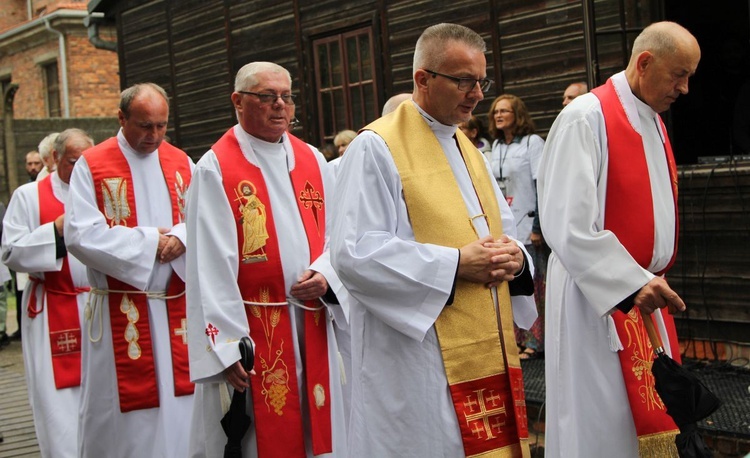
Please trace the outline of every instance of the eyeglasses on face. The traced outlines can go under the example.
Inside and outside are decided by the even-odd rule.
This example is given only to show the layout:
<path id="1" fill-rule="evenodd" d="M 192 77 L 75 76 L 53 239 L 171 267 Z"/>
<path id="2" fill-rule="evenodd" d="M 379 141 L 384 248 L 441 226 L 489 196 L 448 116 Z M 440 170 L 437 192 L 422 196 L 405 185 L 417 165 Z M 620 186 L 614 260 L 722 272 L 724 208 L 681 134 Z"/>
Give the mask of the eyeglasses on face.
<path id="1" fill-rule="evenodd" d="M 498 108 L 497 107 L 494 111 L 494 114 L 510 114 L 514 113 L 514 111 L 510 109 Z"/>
<path id="2" fill-rule="evenodd" d="M 238 91 L 239 93 L 248 95 L 252 95 L 256 96 L 261 104 L 265 105 L 269 105 L 275 103 L 278 98 L 281 98 L 284 103 L 288 105 L 294 105 L 295 95 L 291 94 L 260 93 L 253 92 L 249 91 Z"/>
<path id="3" fill-rule="evenodd" d="M 431 74 L 433 78 L 440 76 L 450 80 L 456 82 L 459 90 L 465 92 L 471 92 L 478 83 L 480 88 L 483 93 L 488 91 L 491 87 L 493 80 L 486 78 L 482 79 L 478 79 L 452 76 L 426 69 L 423 70 L 430 74 Z"/>

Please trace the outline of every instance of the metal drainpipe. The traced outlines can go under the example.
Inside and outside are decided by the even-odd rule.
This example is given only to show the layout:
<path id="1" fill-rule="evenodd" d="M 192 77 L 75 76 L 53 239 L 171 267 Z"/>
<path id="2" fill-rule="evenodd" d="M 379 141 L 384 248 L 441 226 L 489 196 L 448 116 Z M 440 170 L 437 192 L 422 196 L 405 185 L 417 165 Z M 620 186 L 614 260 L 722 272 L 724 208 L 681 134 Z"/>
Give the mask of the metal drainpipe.
<path id="1" fill-rule="evenodd" d="M 65 35 L 61 32 L 52 28 L 49 22 L 49 18 L 44 17 L 44 22 L 46 27 L 49 31 L 57 34 L 58 36 L 60 59 L 60 66 L 62 69 L 62 87 L 64 111 L 64 118 L 69 118 L 70 116 L 68 90 L 67 67 L 67 61 L 65 47 Z"/>
<path id="2" fill-rule="evenodd" d="M 33 0 L 27 0 L 27 11 L 28 19 L 30 22 L 33 18 Z"/>
<path id="3" fill-rule="evenodd" d="M 103 20 L 103 15 L 100 13 L 93 13 L 84 18 L 84 26 L 87 27 L 89 40 L 95 48 L 116 52 L 117 50 L 117 42 L 103 40 L 99 35 L 99 21 Z"/>

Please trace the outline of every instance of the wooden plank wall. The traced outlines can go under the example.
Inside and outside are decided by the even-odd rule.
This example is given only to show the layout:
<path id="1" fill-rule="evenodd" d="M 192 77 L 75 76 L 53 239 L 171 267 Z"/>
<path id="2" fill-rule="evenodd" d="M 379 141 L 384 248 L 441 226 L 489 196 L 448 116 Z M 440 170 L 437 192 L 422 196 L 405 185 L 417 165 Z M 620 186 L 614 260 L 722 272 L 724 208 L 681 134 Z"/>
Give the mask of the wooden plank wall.
<path id="1" fill-rule="evenodd" d="M 580 0 L 529 1 L 525 0 L 497 0 L 496 5 L 500 40 L 497 45 L 501 58 L 501 69 L 499 78 L 504 86 L 498 89 L 502 93 L 511 93 L 522 98 L 530 111 L 540 134 L 545 135 L 561 108 L 562 94 L 570 83 L 586 79 L 586 62 L 582 20 L 582 8 Z"/>
<path id="2" fill-rule="evenodd" d="M 748 269 L 750 252 L 750 162 L 728 164 L 681 166 L 679 180 L 680 236 L 678 255 L 675 264 L 668 275 L 669 282 L 683 298 L 689 308 L 688 313 L 677 317 L 682 336 L 750 342 L 750 276 Z"/>

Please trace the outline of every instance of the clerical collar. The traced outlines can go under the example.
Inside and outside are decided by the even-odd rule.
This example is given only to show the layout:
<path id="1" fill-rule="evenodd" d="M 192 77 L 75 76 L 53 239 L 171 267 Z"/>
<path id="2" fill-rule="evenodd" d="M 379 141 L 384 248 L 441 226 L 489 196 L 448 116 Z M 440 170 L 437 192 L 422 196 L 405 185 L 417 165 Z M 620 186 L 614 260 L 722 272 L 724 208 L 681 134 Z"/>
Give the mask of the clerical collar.
<path id="1" fill-rule="evenodd" d="M 435 119 L 430 115 L 423 110 L 417 103 L 412 100 L 412 102 L 418 111 L 422 116 L 425 120 L 430 128 L 437 137 L 449 138 L 455 135 L 457 129 L 457 125 L 446 125 L 441 123 Z"/>

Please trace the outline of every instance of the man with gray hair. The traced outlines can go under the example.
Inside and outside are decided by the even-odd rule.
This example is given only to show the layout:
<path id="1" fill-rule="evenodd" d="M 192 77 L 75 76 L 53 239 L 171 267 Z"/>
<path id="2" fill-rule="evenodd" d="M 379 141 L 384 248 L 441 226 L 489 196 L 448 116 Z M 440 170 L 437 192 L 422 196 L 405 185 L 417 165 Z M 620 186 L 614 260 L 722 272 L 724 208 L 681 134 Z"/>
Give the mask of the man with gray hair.
<path id="1" fill-rule="evenodd" d="M 671 312 L 685 310 L 685 304 L 663 277 L 675 260 L 677 236 L 677 171 L 666 129 L 660 117 L 680 95 L 688 94 L 688 80 L 695 72 L 701 55 L 697 40 L 686 29 L 673 22 L 652 23 L 635 40 L 628 67 L 563 109 L 549 132 L 538 176 L 539 204 L 542 231 L 552 251 L 548 266 L 546 290 L 546 338 L 545 361 L 547 416 L 545 446 L 547 457 L 595 457 L 677 456 L 674 437 L 678 430 L 655 391 L 650 367 L 653 351 L 643 327 L 644 320 L 654 320 L 660 332 L 666 353 L 679 360 L 679 349 Z"/>
<path id="2" fill-rule="evenodd" d="M 122 92 L 118 116 L 121 128 L 118 134 L 86 152 L 75 167 L 71 180 L 65 232 L 68 249 L 87 266 L 92 285 L 91 298 L 82 335 L 83 370 L 79 436 L 80 457 L 125 456 L 183 457 L 187 455 L 187 438 L 193 399 L 193 386 L 189 379 L 187 349 L 185 335 L 184 256 L 186 240 L 184 218 L 185 196 L 194 165 L 186 153 L 163 141 L 169 116 L 169 100 L 163 88 L 151 83 L 133 85 Z"/>
<path id="3" fill-rule="evenodd" d="M 55 141 L 59 133 L 57 132 L 53 132 L 44 137 L 40 142 L 38 146 L 38 149 L 43 166 L 37 177 L 38 180 L 43 178 L 55 170 L 55 161 L 52 155 L 52 149 L 53 151 Z"/>
<path id="4" fill-rule="evenodd" d="M 518 325 L 528 329 L 536 317 L 532 277 L 533 267 L 515 237 L 514 218 L 489 169 L 488 162 L 456 125 L 467 120 L 492 83 L 487 77 L 484 39 L 468 28 L 454 24 L 439 24 L 426 29 L 417 42 L 414 55 L 412 100 L 402 102 L 394 112 L 368 125 L 352 143 L 338 175 L 331 255 L 333 265 L 350 296 L 352 384 L 349 456 L 358 457 L 408 456 L 468 456 L 473 455 L 528 456 L 528 432 L 520 364 L 513 332 L 514 311 Z"/>
<path id="5" fill-rule="evenodd" d="M 78 457 L 77 431 L 81 375 L 81 325 L 89 287 L 85 266 L 67 251 L 64 242 L 64 225 L 71 173 L 82 152 L 93 146 L 93 140 L 82 130 L 71 128 L 62 132 L 54 143 L 52 156 L 58 168 L 45 178 L 21 186 L 13 193 L 3 225 L 2 240 L 2 261 L 15 271 L 29 273 L 30 281 L 17 310 L 19 314 L 24 313 L 22 346 L 28 391 L 34 417 L 34 425 L 42 456 Z"/>
<path id="6" fill-rule="evenodd" d="M 230 391 L 249 392 L 246 412 L 254 421 L 242 440 L 243 456 L 346 456 L 346 433 L 338 358 L 332 316 L 341 324 L 347 323 L 332 293 L 341 287 L 329 263 L 325 246 L 329 213 L 326 195 L 331 190 L 332 178 L 322 154 L 287 131 L 295 108 L 289 71 L 271 62 L 253 62 L 239 69 L 231 98 L 239 123 L 227 131 L 197 163 L 187 206 L 187 231 L 190 248 L 187 255 L 188 334 L 191 378 L 196 382 L 196 400 L 190 439 L 190 456 L 222 457 L 227 438 L 219 424 L 228 407 L 223 401 Z M 240 339 L 250 336 L 255 346 L 255 371 L 246 371 L 241 362 Z"/>

